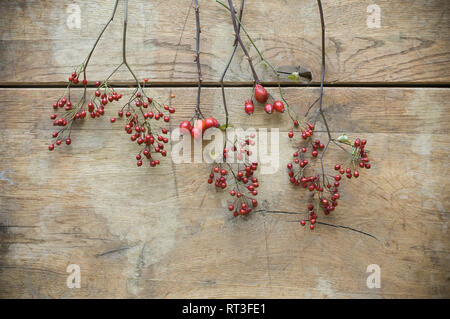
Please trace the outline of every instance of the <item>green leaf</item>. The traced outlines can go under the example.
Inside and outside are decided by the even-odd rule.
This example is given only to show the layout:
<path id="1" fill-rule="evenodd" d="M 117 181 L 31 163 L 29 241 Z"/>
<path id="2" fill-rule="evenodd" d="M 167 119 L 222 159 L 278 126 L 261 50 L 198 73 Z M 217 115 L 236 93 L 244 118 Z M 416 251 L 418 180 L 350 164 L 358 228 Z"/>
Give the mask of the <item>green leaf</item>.
<path id="1" fill-rule="evenodd" d="M 342 143 L 346 144 L 351 145 L 350 141 L 349 141 L 348 137 L 344 132 L 344 134 L 338 137 L 337 140 Z"/>
<path id="2" fill-rule="evenodd" d="M 293 72 L 287 77 L 291 80 L 294 81 L 299 81 L 300 79 L 300 77 L 298 72 Z"/>
<path id="3" fill-rule="evenodd" d="M 227 130 L 226 129 L 226 128 L 231 127 L 233 126 L 230 124 L 227 125 L 227 127 L 224 123 L 223 125 L 219 126 L 219 129 L 223 131 Z"/>

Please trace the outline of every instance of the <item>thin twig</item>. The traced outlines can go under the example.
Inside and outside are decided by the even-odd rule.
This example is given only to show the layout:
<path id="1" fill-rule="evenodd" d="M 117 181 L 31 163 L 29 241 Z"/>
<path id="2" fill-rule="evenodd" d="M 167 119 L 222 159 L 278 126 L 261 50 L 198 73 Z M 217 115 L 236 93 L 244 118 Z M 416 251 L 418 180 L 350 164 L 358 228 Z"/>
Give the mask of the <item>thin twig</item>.
<path id="1" fill-rule="evenodd" d="M 196 110 L 196 117 L 198 118 L 200 114 L 203 118 L 204 117 L 200 109 L 201 86 L 202 80 L 202 76 L 200 60 L 200 32 L 201 34 L 200 19 L 198 1 L 199 0 L 194 0 L 195 5 L 196 27 L 196 52 L 195 61 L 197 66 L 198 80 L 198 89 L 197 93 Z"/>
<path id="2" fill-rule="evenodd" d="M 278 87 L 280 96 L 282 100 L 286 106 L 289 115 L 293 121 L 298 119 L 296 115 L 291 108 L 283 93 L 282 86 L 281 88 L 280 74 L 277 70 L 263 55 L 256 45 L 255 42 L 242 24 L 240 19 L 238 19 L 234 14 L 233 24 L 237 23 L 242 29 L 263 63 L 271 69 L 277 79 Z M 228 10 L 233 14 L 232 10 L 224 3 L 220 0 L 216 0 L 217 4 L 218 3 Z M 252 73 L 254 70 L 252 60 L 250 59 L 249 62 L 251 69 L 252 67 Z M 246 54 L 248 60 L 250 55 Z M 257 80 L 256 83 L 260 83 Z M 254 74 L 256 74 L 255 70 Z"/>
<path id="3" fill-rule="evenodd" d="M 227 136 L 226 128 L 227 129 L 228 128 L 229 120 L 229 114 L 227 106 L 226 99 L 224 84 L 224 78 L 228 71 L 235 54 L 237 49 L 238 44 L 238 40 L 237 35 L 239 34 L 240 30 L 240 24 L 238 30 L 238 31 L 235 37 L 235 40 L 233 46 L 233 50 L 224 70 L 220 79 L 220 83 L 222 92 L 222 96 L 225 114 L 225 135 L 224 150 L 226 146 Z M 239 14 L 239 20 L 243 19 L 242 18 L 245 2 L 245 0 L 241 0 L 241 6 Z"/>
<path id="4" fill-rule="evenodd" d="M 340 225 L 336 225 L 323 222 L 316 221 L 318 222 L 315 223 L 319 224 L 336 228 L 340 228 L 349 230 L 360 233 L 375 239 L 375 240 L 379 241 L 378 238 L 368 233 L 355 229 L 351 227 Z"/>
<path id="5" fill-rule="evenodd" d="M 84 63 L 84 71 L 83 69 L 84 74 L 84 78 L 86 78 L 86 68 L 95 49 L 100 39 L 105 31 L 109 25 L 113 20 L 117 9 L 118 3 L 119 0 L 116 0 L 115 3 L 113 11 L 110 18 L 106 24 L 101 31 L 96 40 L 93 46 Z"/>
<path id="6" fill-rule="evenodd" d="M 370 234 L 360 230 L 351 227 L 339 225 L 336 225 L 318 221 L 315 223 L 319 224 L 332 227 L 345 229 L 360 233 L 366 235 L 379 241 L 376 237 Z M 258 212 L 263 213 L 278 214 L 295 215 L 304 215 L 308 213 L 300 213 L 298 212 L 284 211 L 268 210 L 260 209 L 262 210 L 257 210 L 253 212 L 256 213 Z M 297 221 L 289 221 L 291 222 L 295 222 L 299 223 L 298 219 Z M 307 221 L 309 220 L 304 220 Z"/>
<path id="7" fill-rule="evenodd" d="M 234 9 L 230 10 L 232 20 L 235 33 L 237 41 L 238 41 L 247 59 L 253 75 L 255 82 L 259 85 L 260 81 L 257 74 L 253 64 L 252 59 L 240 36 L 238 24 L 236 18 L 233 2 L 232 0 L 228 0 L 229 6 L 229 8 L 233 8 Z"/>

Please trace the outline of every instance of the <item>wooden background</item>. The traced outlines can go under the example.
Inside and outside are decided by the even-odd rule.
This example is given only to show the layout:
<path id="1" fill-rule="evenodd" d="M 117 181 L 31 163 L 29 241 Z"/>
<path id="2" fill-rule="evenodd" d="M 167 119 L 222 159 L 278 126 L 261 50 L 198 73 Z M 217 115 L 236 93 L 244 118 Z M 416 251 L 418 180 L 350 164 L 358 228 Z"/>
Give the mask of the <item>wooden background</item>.
<path id="1" fill-rule="evenodd" d="M 74 131 L 72 145 L 50 153 L 47 148 L 53 128 L 49 119 L 52 102 L 63 92 L 64 80 L 83 59 L 112 10 L 114 1 L 74 1 L 0 0 L 0 198 L 0 297 L 42 298 L 105 297 L 155 298 L 198 297 L 227 298 L 237 297 L 288 298 L 450 298 L 449 200 L 450 94 L 450 2 L 443 0 L 338 0 L 323 1 L 327 35 L 327 69 L 324 105 L 334 133 L 368 138 L 374 168 L 344 186 L 340 208 L 325 221 L 357 228 L 375 235 L 380 241 L 349 231 L 319 225 L 313 233 L 292 222 L 296 215 L 257 213 L 245 218 L 234 218 L 223 209 L 228 197 L 207 185 L 208 164 L 174 164 L 167 158 L 158 169 L 136 168 L 134 156 L 137 149 L 119 127 L 107 121 L 119 105 L 113 105 L 103 120 L 88 121 Z M 148 76 L 155 85 L 153 95 L 162 99 L 174 92 L 175 123 L 191 117 L 195 103 L 196 68 L 193 59 L 195 47 L 195 18 L 191 0 L 130 1 L 128 60 L 140 78 Z M 313 72 L 313 83 L 304 87 L 287 82 L 286 96 L 300 113 L 319 95 L 317 86 L 320 69 L 320 24 L 315 0 L 247 1 L 243 21 L 268 59 L 279 68 L 305 67 Z M 274 210 L 303 211 L 307 193 L 289 186 L 284 168 L 293 148 L 286 139 L 287 116 L 273 115 L 270 119 L 258 109 L 249 121 L 242 110 L 242 101 L 249 95 L 251 75 L 240 50 L 227 77 L 227 92 L 234 126 L 280 128 L 280 168 L 276 174 L 261 176 L 260 202 L 263 208 Z M 200 0 L 202 33 L 201 60 L 206 85 L 202 97 L 202 110 L 223 119 L 218 81 L 233 44 L 230 15 L 212 0 Z M 102 80 L 121 60 L 121 15 L 123 11 L 120 2 L 117 17 L 101 41 L 90 65 L 89 81 Z M 366 288 L 367 265 L 378 264 L 381 268 L 381 289 Z M 81 289 L 67 289 L 67 265 L 78 264 L 81 268 Z M 381 29 L 367 28 L 367 5 L 374 3 L 381 7 Z M 67 28 L 68 5 L 77 3 L 81 10 L 81 29 Z M 274 78 L 260 65 L 256 66 L 265 83 L 273 84 Z M 128 73 L 120 72 L 115 78 L 118 84 L 132 84 Z"/>

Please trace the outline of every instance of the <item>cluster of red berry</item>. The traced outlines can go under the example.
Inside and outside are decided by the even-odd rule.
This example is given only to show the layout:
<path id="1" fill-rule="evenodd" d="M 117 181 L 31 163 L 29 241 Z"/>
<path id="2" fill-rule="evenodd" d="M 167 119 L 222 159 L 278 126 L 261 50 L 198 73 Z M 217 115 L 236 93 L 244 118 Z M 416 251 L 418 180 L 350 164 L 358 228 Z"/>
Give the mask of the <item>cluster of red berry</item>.
<path id="1" fill-rule="evenodd" d="M 218 128 L 219 127 L 219 123 L 216 118 L 209 117 L 208 118 L 202 119 L 197 119 L 192 125 L 190 121 L 182 121 L 179 126 L 181 130 L 187 130 L 191 135 L 195 139 L 201 139 L 205 131 L 210 128 L 214 127 Z"/>
<path id="2" fill-rule="evenodd" d="M 164 127 L 159 123 L 170 123 L 170 114 L 175 113 L 175 109 L 166 104 L 162 105 L 152 98 L 145 94 L 144 88 L 138 88 L 134 93 L 130 99 L 122 108 L 118 113 L 118 117 L 122 119 L 125 115 L 126 123 L 124 129 L 126 133 L 131 135 L 130 140 L 143 147 L 136 156 L 137 166 L 142 166 L 144 157 L 149 161 L 150 167 L 154 167 L 160 164 L 159 160 L 154 158 L 155 154 L 159 153 L 163 157 L 167 157 L 167 151 L 164 149 L 169 140 L 167 136 L 170 128 Z M 111 120 L 112 123 L 116 122 L 116 118 L 112 117 Z M 144 79 L 145 84 L 149 79 Z M 172 93 L 171 98 L 175 97 Z"/>
<path id="3" fill-rule="evenodd" d="M 281 113 L 285 112 L 285 107 L 283 102 L 278 100 L 273 101 L 273 103 L 266 103 L 269 99 L 269 95 L 266 89 L 260 84 L 255 84 L 254 95 L 255 100 L 262 104 L 266 102 L 264 109 L 267 114 L 272 114 L 274 110 Z M 253 100 L 249 98 L 245 103 L 244 109 L 247 114 L 251 115 L 254 111 L 254 107 Z"/>
<path id="4" fill-rule="evenodd" d="M 123 96 L 122 94 L 118 94 L 115 90 L 107 86 L 106 84 L 102 85 L 101 82 L 97 81 L 96 85 L 98 89 L 96 90 L 92 99 L 88 104 L 88 110 L 90 114 L 91 118 L 95 118 L 105 115 L 104 108 L 108 103 L 115 101 L 119 101 Z"/>
<path id="5" fill-rule="evenodd" d="M 242 141 L 239 143 L 235 142 L 235 144 L 231 147 L 231 151 L 233 152 L 237 152 L 237 159 L 238 161 L 242 161 L 248 157 L 246 156 L 251 156 L 253 151 L 249 149 L 249 146 L 253 146 L 256 144 L 255 143 L 254 139 L 256 135 L 253 133 L 251 133 L 248 138 L 246 138 Z M 223 154 L 224 158 L 229 158 L 231 155 L 228 148 L 225 147 L 224 150 Z M 239 145 L 239 152 L 237 145 Z"/>
<path id="6" fill-rule="evenodd" d="M 250 135 L 243 139 L 238 144 L 237 140 L 231 148 L 231 152 L 237 152 L 237 158 L 242 164 L 238 163 L 236 168 L 231 164 L 227 163 L 221 165 L 228 165 L 229 171 L 218 166 L 214 167 L 211 172 L 208 179 L 209 184 L 215 183 L 216 188 L 225 189 L 228 185 L 228 180 L 229 178 L 234 185 L 229 195 L 233 197 L 233 202 L 228 207 L 229 211 L 233 211 L 234 216 L 242 215 L 246 215 L 250 213 L 254 207 L 257 207 L 258 203 L 254 197 L 258 194 L 257 188 L 259 187 L 258 178 L 253 175 L 258 170 L 258 162 L 250 162 L 248 158 L 251 154 L 250 146 L 255 144 L 254 139 L 256 135 L 252 132 Z M 224 160 L 232 156 L 232 155 L 228 148 L 224 148 L 223 154 Z"/>
<path id="7" fill-rule="evenodd" d="M 70 87 L 74 84 L 79 84 L 79 74 L 81 73 L 73 72 L 69 78 L 68 91 L 52 105 L 52 106 L 55 111 L 63 107 L 65 112 L 59 119 L 57 114 L 53 113 L 50 117 L 54 126 L 62 126 L 63 128 L 56 132 L 51 133 L 55 141 L 47 147 L 50 151 L 54 150 L 55 145 L 61 145 L 64 138 L 67 145 L 71 145 L 71 140 L 70 136 L 72 125 L 76 120 L 86 118 L 88 111 L 90 114 L 91 118 L 99 117 L 105 114 L 104 107 L 108 102 L 118 101 L 122 98 L 122 94 L 119 94 L 115 91 L 107 87 L 106 85 L 101 89 L 101 82 L 96 82 L 97 89 L 87 106 L 87 110 L 84 110 L 86 98 L 86 89 L 87 81 L 85 78 L 82 82 L 85 90 L 83 95 L 74 105 L 70 98 Z M 99 90 L 103 89 L 103 93 Z"/>
<path id="8" fill-rule="evenodd" d="M 306 140 L 307 139 L 313 134 L 314 129 L 314 125 L 309 123 L 306 123 L 305 127 L 302 127 L 301 130 L 301 135 L 302 139 Z M 291 138 L 295 137 L 294 136 L 294 131 L 292 130 L 291 129 L 288 133 L 288 137 Z M 298 120 L 294 120 L 294 126 L 298 128 L 299 124 Z"/>
<path id="9" fill-rule="evenodd" d="M 79 77 L 81 73 L 82 72 L 73 72 L 69 77 L 68 79 L 69 83 L 78 84 L 79 84 Z M 87 85 L 87 80 L 85 79 L 83 79 L 82 82 L 83 85 Z"/>
<path id="10" fill-rule="evenodd" d="M 329 180 L 329 175 L 324 172 L 311 175 L 306 173 L 309 162 L 306 156 L 308 149 L 306 146 L 300 146 L 298 150 L 293 153 L 294 161 L 287 164 L 288 174 L 291 183 L 296 186 L 301 186 L 311 192 L 315 192 L 312 199 L 317 195 L 318 205 L 325 215 L 329 215 L 338 205 L 338 200 L 341 196 L 339 192 L 339 187 L 341 183 L 342 175 L 346 174 L 347 179 L 359 178 L 359 171 L 348 168 L 344 168 L 342 164 L 336 164 L 333 168 L 341 174 L 334 175 L 332 183 Z M 359 167 L 369 169 L 370 165 L 365 148 L 367 141 L 357 138 L 353 144 L 345 137 L 342 142 L 352 147 L 351 156 L 351 162 L 353 166 L 359 165 Z M 324 150 L 325 146 L 320 140 L 312 141 L 311 136 L 315 126 L 307 124 L 308 129 L 302 129 L 302 139 L 311 144 L 312 148 L 310 159 L 318 158 L 319 151 Z M 313 204 L 308 204 L 308 220 L 302 220 L 301 225 L 305 225 L 309 221 L 311 230 L 314 229 L 318 217 Z M 289 131 L 289 138 L 293 137 L 292 131 Z"/>
<path id="11" fill-rule="evenodd" d="M 168 154 L 164 148 L 164 144 L 168 143 L 169 139 L 165 136 L 169 132 L 168 128 L 152 125 L 151 120 L 167 123 L 171 120 L 169 114 L 175 113 L 175 109 L 166 105 L 161 105 L 152 98 L 146 95 L 144 89 L 148 79 L 144 79 L 144 87 L 139 86 L 134 92 L 129 100 L 121 109 L 118 113 L 118 118 L 127 118 L 127 123 L 124 128 L 127 133 L 131 135 L 131 141 L 144 146 L 136 156 L 137 162 L 137 166 L 142 166 L 143 155 L 150 161 L 150 167 L 154 167 L 160 164 L 160 160 L 152 158 L 152 153 L 158 153 L 164 157 Z M 71 144 L 70 133 L 73 122 L 78 119 L 84 119 L 89 111 L 91 118 L 97 118 L 105 115 L 105 106 L 109 103 L 121 100 L 123 96 L 110 87 L 107 81 L 101 82 L 96 82 L 96 89 L 92 97 L 87 104 L 87 110 L 84 109 L 86 105 L 86 89 L 87 81 L 83 80 L 85 86 L 85 90 L 83 96 L 75 106 L 64 96 L 52 105 L 56 109 L 64 107 L 65 111 L 64 116 L 58 119 L 56 114 L 51 114 L 51 119 L 54 120 L 54 125 L 63 126 L 61 130 L 52 134 L 52 137 L 56 139 L 55 143 L 48 146 L 49 150 L 53 150 L 55 145 L 60 145 L 65 137 L 67 145 Z M 78 83 L 79 74 L 75 72 L 69 77 L 69 92 L 68 96 L 70 97 L 70 87 L 72 83 Z M 112 117 L 109 122 L 116 123 L 116 117 Z"/>
<path id="12" fill-rule="evenodd" d="M 288 174 L 290 178 L 290 182 L 296 186 L 300 185 L 312 191 L 316 189 L 323 192 L 323 188 L 318 184 L 313 183 L 319 179 L 319 175 L 315 176 L 304 176 L 304 171 L 309 163 L 308 159 L 304 158 L 306 157 L 307 147 L 301 147 L 299 150 L 294 152 L 293 155 L 294 159 L 293 163 L 288 163 L 287 166 L 288 170 Z M 312 145 L 312 149 L 311 156 L 315 159 L 318 155 L 320 150 L 324 149 L 325 145 L 319 141 L 321 140 L 316 140 Z M 298 165 L 300 168 L 296 171 L 294 165 Z M 308 184 L 309 181 L 312 184 Z"/>

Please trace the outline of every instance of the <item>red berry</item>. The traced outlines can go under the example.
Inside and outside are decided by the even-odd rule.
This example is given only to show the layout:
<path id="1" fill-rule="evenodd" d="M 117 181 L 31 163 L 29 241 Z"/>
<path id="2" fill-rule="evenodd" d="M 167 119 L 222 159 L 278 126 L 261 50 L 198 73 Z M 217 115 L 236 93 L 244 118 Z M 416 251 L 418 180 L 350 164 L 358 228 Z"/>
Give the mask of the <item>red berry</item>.
<path id="1" fill-rule="evenodd" d="M 265 112 L 268 114 L 272 114 L 273 112 L 273 105 L 269 103 L 270 104 L 266 104 L 264 110 L 265 108 Z"/>
<path id="2" fill-rule="evenodd" d="M 285 110 L 283 102 L 279 101 L 274 101 L 273 106 L 274 107 L 276 111 L 283 113 Z"/>
<path id="3" fill-rule="evenodd" d="M 54 144 L 50 144 L 48 147 L 49 151 L 53 151 L 54 149 Z"/>
<path id="4" fill-rule="evenodd" d="M 188 121 L 185 121 L 181 122 L 179 127 L 180 127 L 181 130 L 182 128 L 182 134 L 184 129 L 185 130 L 191 131 L 192 127 L 191 123 Z"/>
<path id="5" fill-rule="evenodd" d="M 288 133 L 288 137 L 291 138 L 293 138 L 294 134 L 294 132 L 293 131 L 289 131 Z M 298 157 L 298 152 L 297 155 Z"/>
<path id="6" fill-rule="evenodd" d="M 110 120 L 111 123 L 114 123 L 116 120 L 115 116 L 114 118 L 113 116 Z"/>
<path id="7" fill-rule="evenodd" d="M 214 123 L 214 118 L 212 118 L 208 117 L 210 118 L 205 118 L 204 123 L 206 129 L 213 127 L 215 122 Z"/>
<path id="8" fill-rule="evenodd" d="M 261 85 L 260 84 L 256 84 L 255 87 L 254 95 L 256 100 L 261 103 L 265 103 L 267 101 L 268 97 L 268 93 L 266 89 Z"/>
<path id="9" fill-rule="evenodd" d="M 246 113 L 250 115 L 254 112 L 254 107 L 253 102 L 252 100 L 248 100 L 245 102 L 245 106 L 244 108 Z"/>
<path id="10" fill-rule="evenodd" d="M 355 170 L 353 173 L 353 176 L 356 178 L 360 177 L 359 176 L 359 172 Z"/>

